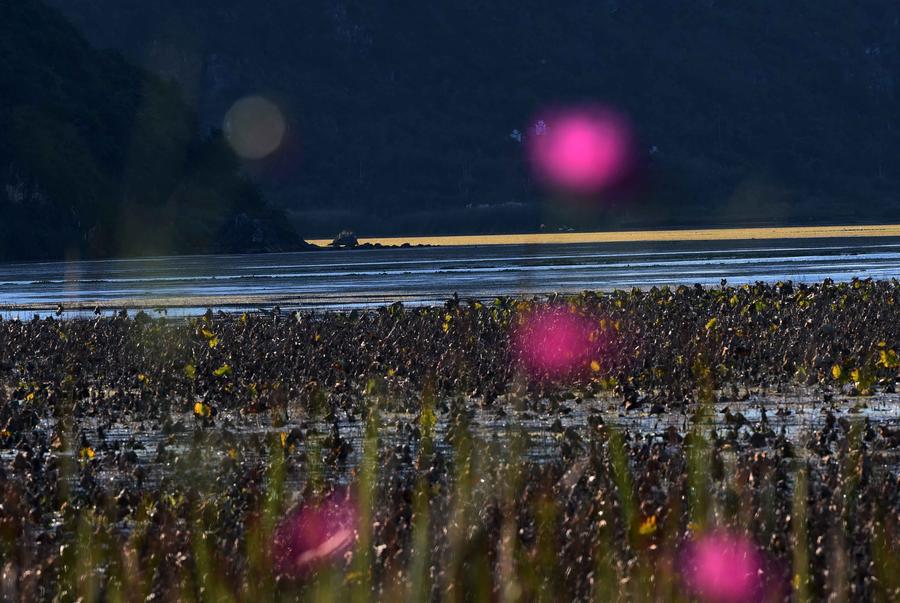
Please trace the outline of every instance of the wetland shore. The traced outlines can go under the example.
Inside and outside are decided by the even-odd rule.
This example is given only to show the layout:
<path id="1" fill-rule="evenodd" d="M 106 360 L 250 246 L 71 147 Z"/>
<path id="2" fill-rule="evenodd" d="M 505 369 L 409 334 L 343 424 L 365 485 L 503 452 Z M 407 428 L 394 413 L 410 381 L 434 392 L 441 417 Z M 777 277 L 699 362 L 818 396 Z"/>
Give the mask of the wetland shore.
<path id="1" fill-rule="evenodd" d="M 479 245 L 544 244 L 611 243 L 681 241 L 728 241 L 837 238 L 852 237 L 900 237 L 900 224 L 880 224 L 876 225 L 839 225 L 817 226 L 718 228 L 679 229 L 659 230 L 636 230 L 581 232 L 551 232 L 520 234 L 422 236 L 360 237 L 359 244 L 400 246 L 404 244 L 442 246 Z M 330 243 L 329 239 L 310 239 L 309 243 L 322 247 Z"/>
<path id="2" fill-rule="evenodd" d="M 48 600 L 56 597 L 208 599 L 210 591 L 244 600 L 358 596 L 415 600 L 490 600 L 499 597 L 587 600 L 623 592 L 634 598 L 709 598 L 679 568 L 696 565 L 691 549 L 724 540 L 753 552 L 755 577 L 746 583 L 759 601 L 842 596 L 852 600 L 889 600 L 900 592 L 894 569 L 900 559 L 900 401 L 895 389 L 900 372 L 900 287 L 896 282 L 855 280 L 839 283 L 653 288 L 482 301 L 451 298 L 441 305 L 332 312 L 218 312 L 177 320 L 131 312 L 128 316 L 0 321 L 0 524 L 5 596 Z M 561 354 L 535 357 L 521 342 L 522 331 Z M 318 531 L 335 549 L 310 541 L 307 522 L 330 508 Z M 549 330 L 521 326 L 550 309 Z"/>

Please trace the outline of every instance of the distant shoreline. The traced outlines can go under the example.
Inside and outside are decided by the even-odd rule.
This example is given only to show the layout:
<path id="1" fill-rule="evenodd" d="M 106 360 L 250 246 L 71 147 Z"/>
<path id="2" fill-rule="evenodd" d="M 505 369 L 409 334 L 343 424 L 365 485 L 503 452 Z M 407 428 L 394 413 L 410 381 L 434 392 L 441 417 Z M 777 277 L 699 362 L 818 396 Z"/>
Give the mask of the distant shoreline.
<path id="1" fill-rule="evenodd" d="M 100 292 L 69 296 L 72 290 L 61 286 L 58 299 L 41 294 L 37 300 L 26 295 L 11 303 L 0 303 L 0 318 L 8 318 L 10 313 L 35 312 L 50 315 L 56 313 L 58 303 L 63 303 L 60 314 L 92 316 L 96 307 L 102 313 L 123 309 L 193 314 L 199 309 L 212 308 L 230 312 L 251 311 L 279 306 L 287 310 L 327 311 L 336 309 L 377 307 L 399 301 L 414 305 L 442 304 L 455 288 L 448 284 L 446 291 L 438 292 L 427 288 L 421 291 L 373 281 L 369 287 L 357 288 L 302 290 L 259 288 L 223 290 L 217 287 L 201 288 L 192 293 L 179 289 L 146 289 L 124 290 L 109 298 Z M 845 239 L 845 244 L 853 248 L 849 240 L 873 239 L 866 244 L 895 246 L 900 239 L 900 224 L 889 225 L 699 229 L 576 233 L 549 233 L 509 235 L 398 238 L 380 239 L 390 244 L 408 242 L 426 242 L 433 246 L 492 245 L 536 245 L 531 249 L 520 249 L 512 255 L 547 255 L 540 245 L 585 243 L 610 246 L 608 251 L 597 251 L 614 255 L 621 249 L 634 245 L 639 249 L 649 248 L 654 241 L 677 251 L 679 247 L 670 243 L 684 241 L 687 248 L 715 248 L 719 251 L 756 246 L 729 242 L 748 241 Z M 543 284 L 527 280 L 525 288 L 498 284 L 488 287 L 481 283 L 476 288 L 482 297 L 510 294 L 544 295 L 560 289 L 551 282 Z M 671 280 L 661 280 L 659 274 L 648 286 L 696 281 L 700 272 L 664 272 Z M 581 288 L 608 292 L 621 287 L 621 283 L 591 282 Z M 371 259 L 360 255 L 352 258 L 336 258 L 336 262 L 361 262 L 364 267 Z M 401 260 L 399 253 L 383 259 L 388 264 Z M 300 256 L 290 260 L 301 266 L 308 261 Z M 894 263 L 893 277 L 900 273 L 900 261 Z M 627 284 L 628 288 L 643 286 L 639 279 Z M 373 251 L 372 259 L 379 263 L 378 253 Z M 890 250 L 892 257 L 900 257 L 900 252 Z M 482 254 L 476 249 L 460 253 Z M 864 273 L 851 266 L 851 273 Z M 351 270 L 340 274 L 354 277 Z M 626 267 L 629 261 L 626 256 L 622 261 Z M 81 285 L 73 283 L 75 293 Z M 592 246 L 586 253 L 596 253 Z M 565 257 L 569 253 L 556 249 Z M 786 278 L 795 273 L 788 270 Z"/>
<path id="2" fill-rule="evenodd" d="M 694 229 L 652 230 L 591 232 L 567 232 L 499 235 L 464 235 L 360 238 L 358 243 L 397 246 L 407 243 L 411 245 L 452 246 L 481 245 L 606 243 L 639 242 L 749 240 L 834 238 L 845 237 L 900 237 L 900 224 L 885 225 L 776 227 Z M 320 246 L 327 246 L 331 241 L 327 239 L 314 239 L 307 242 Z"/>

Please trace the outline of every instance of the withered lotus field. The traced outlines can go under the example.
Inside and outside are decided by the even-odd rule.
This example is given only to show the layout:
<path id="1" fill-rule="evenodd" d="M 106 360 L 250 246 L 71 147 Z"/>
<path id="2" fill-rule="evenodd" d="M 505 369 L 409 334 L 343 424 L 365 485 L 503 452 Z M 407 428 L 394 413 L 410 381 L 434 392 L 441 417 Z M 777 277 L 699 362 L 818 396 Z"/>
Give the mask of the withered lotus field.
<path id="1" fill-rule="evenodd" d="M 144 314 L 95 319 L 0 321 L 0 585 L 3 598 L 30 600 L 370 600 L 597 600 L 804 601 L 828 598 L 890 601 L 900 597 L 900 399 L 895 391 L 900 365 L 900 284 L 860 280 L 840 283 L 661 288 L 523 299 L 451 300 L 442 306 L 325 313 L 215 313 L 187 320 L 152 319 Z"/>

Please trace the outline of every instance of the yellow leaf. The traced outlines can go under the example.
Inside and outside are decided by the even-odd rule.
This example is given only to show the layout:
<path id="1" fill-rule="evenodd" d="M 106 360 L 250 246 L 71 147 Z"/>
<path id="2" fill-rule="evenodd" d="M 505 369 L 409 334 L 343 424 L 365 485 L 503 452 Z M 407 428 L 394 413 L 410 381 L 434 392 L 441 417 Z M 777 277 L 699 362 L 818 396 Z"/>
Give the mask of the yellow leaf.
<path id="1" fill-rule="evenodd" d="M 860 372 L 859 368 L 853 368 L 851 372 L 850 376 L 853 381 L 855 382 L 859 382 L 860 380 Z"/>
<path id="2" fill-rule="evenodd" d="M 652 534 L 656 531 L 657 521 L 655 515 L 651 515 L 640 525 L 639 530 L 639 534 L 644 536 Z"/>
<path id="3" fill-rule="evenodd" d="M 95 451 L 90 447 L 84 447 L 79 452 L 79 458 L 82 460 L 92 460 L 95 456 Z"/>
<path id="4" fill-rule="evenodd" d="M 201 333 L 205 339 L 212 339 L 216 336 L 215 335 L 214 333 L 205 328 L 201 328 Z"/>
<path id="5" fill-rule="evenodd" d="M 355 584 L 360 583 L 364 574 L 360 571 L 348 572 L 350 573 L 345 574 L 344 581 L 344 585 L 351 585 Z"/>
<path id="6" fill-rule="evenodd" d="M 237 450 L 233 447 L 228 449 L 227 454 L 230 459 L 235 460 L 237 459 Z"/>
<path id="7" fill-rule="evenodd" d="M 231 367 L 226 363 L 214 371 L 213 374 L 218 377 L 229 375 L 232 371 Z"/>
<path id="8" fill-rule="evenodd" d="M 437 422 L 437 418 L 433 410 L 429 405 L 425 405 L 422 410 L 419 420 L 420 425 L 423 435 L 429 436 L 432 432 Z"/>
<path id="9" fill-rule="evenodd" d="M 840 379 L 842 374 L 842 369 L 840 365 L 838 364 L 834 364 L 831 369 L 831 373 L 833 378 L 836 380 Z"/>
<path id="10" fill-rule="evenodd" d="M 392 377 L 396 374 L 396 370 L 392 368 L 390 368 L 389 370 L 388 368 L 387 375 L 388 377 Z"/>
<path id="11" fill-rule="evenodd" d="M 601 366 L 599 362 L 595 360 L 592 360 L 590 366 L 592 371 L 594 372 L 598 372 L 601 370 Z"/>
<path id="12" fill-rule="evenodd" d="M 896 352 L 892 349 L 890 350 L 880 350 L 880 357 L 878 364 L 886 368 L 895 368 L 900 365 L 900 361 Z"/>
<path id="13" fill-rule="evenodd" d="M 712 329 L 717 323 L 717 319 L 718 318 L 714 317 L 708 321 L 705 326 L 705 329 L 708 330 Z"/>
<path id="14" fill-rule="evenodd" d="M 280 440 L 282 448 L 286 447 L 287 438 L 288 434 L 285 432 L 280 432 Z"/>
<path id="15" fill-rule="evenodd" d="M 148 383 L 149 379 L 146 374 L 141 373 L 137 375 L 137 377 L 138 381 L 142 383 Z"/>
<path id="16" fill-rule="evenodd" d="M 219 341 L 220 340 L 216 337 L 212 337 L 214 338 L 209 339 L 208 344 L 210 348 L 214 348 L 218 345 Z"/>
<path id="17" fill-rule="evenodd" d="M 449 323 L 443 323 L 442 325 L 442 329 L 444 333 L 448 332 L 450 327 Z"/>
<path id="18" fill-rule="evenodd" d="M 34 392 L 30 392 L 25 396 L 26 401 L 33 401 L 35 397 L 35 393 Z"/>
<path id="19" fill-rule="evenodd" d="M 247 313 L 242 313 L 240 320 L 241 324 L 246 324 L 248 319 Z"/>
<path id="20" fill-rule="evenodd" d="M 196 376 L 196 368 L 191 364 L 189 363 L 185 365 L 184 370 L 185 375 L 190 379 L 194 379 Z"/>
<path id="21" fill-rule="evenodd" d="M 11 437 L 11 433 L 7 430 L 9 429 L 4 428 L 3 430 L 0 430 L 0 437 L 5 438 Z"/>

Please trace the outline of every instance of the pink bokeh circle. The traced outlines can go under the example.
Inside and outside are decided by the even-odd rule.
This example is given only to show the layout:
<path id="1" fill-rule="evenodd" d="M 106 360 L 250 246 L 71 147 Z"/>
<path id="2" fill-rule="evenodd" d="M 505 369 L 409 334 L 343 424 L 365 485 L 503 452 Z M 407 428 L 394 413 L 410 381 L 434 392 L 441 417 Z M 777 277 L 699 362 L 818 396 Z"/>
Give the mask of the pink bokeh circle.
<path id="1" fill-rule="evenodd" d="M 538 120 L 531 129 L 528 137 L 531 161 L 537 175 L 547 184 L 577 194 L 592 194 L 602 192 L 616 185 L 626 178 L 633 167 L 634 147 L 632 130 L 628 121 L 625 117 L 611 109 L 598 107 L 554 111 Z"/>
<path id="2" fill-rule="evenodd" d="M 273 553 L 275 568 L 279 573 L 294 577 L 301 577 L 328 563 L 336 561 L 355 544 L 358 518 L 356 507 L 344 491 L 338 491 L 320 500 L 302 506 L 287 515 L 275 530 L 273 541 Z"/>
<path id="3" fill-rule="evenodd" d="M 722 531 L 716 531 L 702 536 L 697 540 L 689 544 L 684 555 L 685 580 L 690 591 L 701 600 L 712 603 L 738 603 L 760 600 L 763 589 L 760 574 L 763 567 L 763 559 L 752 542 L 746 537 Z"/>
<path id="4" fill-rule="evenodd" d="M 564 306 L 548 306 L 531 310 L 524 315 L 513 334 L 514 351 L 523 367 L 534 377 L 562 377 L 569 376 L 588 367 L 598 348 L 596 322 Z"/>

